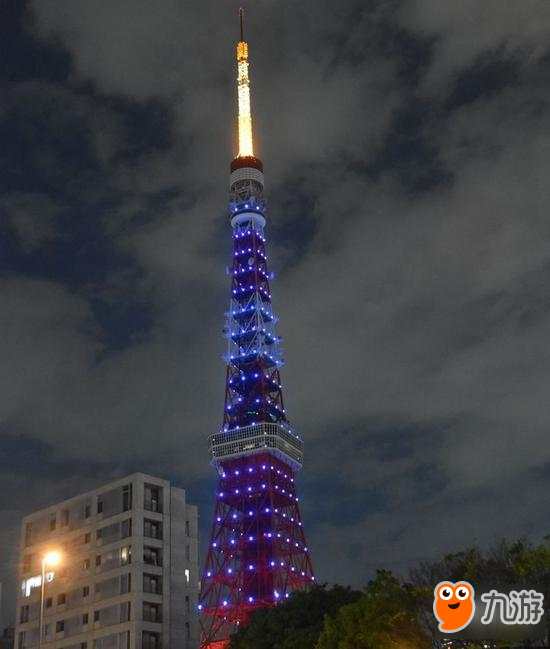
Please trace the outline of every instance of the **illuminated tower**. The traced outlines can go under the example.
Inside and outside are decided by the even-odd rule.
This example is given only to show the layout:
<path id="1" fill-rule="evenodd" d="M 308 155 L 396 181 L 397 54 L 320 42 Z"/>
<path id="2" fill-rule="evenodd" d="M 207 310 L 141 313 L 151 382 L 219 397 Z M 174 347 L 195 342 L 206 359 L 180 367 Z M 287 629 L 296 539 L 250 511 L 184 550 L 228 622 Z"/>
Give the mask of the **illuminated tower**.
<path id="1" fill-rule="evenodd" d="M 228 346 L 224 417 L 222 429 L 208 439 L 212 463 L 218 473 L 218 485 L 212 530 L 201 587 L 200 610 L 203 648 L 223 647 L 232 631 L 245 622 L 255 608 L 275 605 L 287 598 L 293 590 L 306 590 L 315 580 L 307 547 L 295 488 L 294 475 L 302 466 L 303 442 L 290 426 L 284 408 L 279 368 L 282 364 L 280 340 L 275 331 L 276 319 L 272 307 L 264 229 L 266 222 L 263 165 L 254 155 L 248 71 L 248 44 L 244 41 L 241 9 L 241 37 L 237 46 L 239 155 L 231 162 L 229 215 L 233 233 L 233 251 L 230 307 L 227 313 L 225 330 Z"/>

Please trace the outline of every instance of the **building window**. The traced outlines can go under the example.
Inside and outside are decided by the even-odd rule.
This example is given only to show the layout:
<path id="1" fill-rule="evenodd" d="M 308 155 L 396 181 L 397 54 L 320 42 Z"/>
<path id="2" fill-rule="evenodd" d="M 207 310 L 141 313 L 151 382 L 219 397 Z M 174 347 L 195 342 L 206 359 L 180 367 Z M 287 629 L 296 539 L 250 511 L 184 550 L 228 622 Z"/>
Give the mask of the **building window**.
<path id="1" fill-rule="evenodd" d="M 89 558 L 87 558 L 83 560 L 83 568 L 84 570 L 88 570 L 90 567 L 91 563 Z"/>
<path id="2" fill-rule="evenodd" d="M 84 537 L 84 541 L 86 545 L 87 544 L 91 542 L 91 533 L 86 533 Z"/>
<path id="3" fill-rule="evenodd" d="M 32 523 L 26 523 L 25 528 L 25 546 L 31 545 L 33 533 L 33 528 Z"/>
<path id="4" fill-rule="evenodd" d="M 120 593 L 123 594 L 131 591 L 131 575 L 132 574 L 128 573 L 120 576 Z"/>
<path id="5" fill-rule="evenodd" d="M 88 613 L 84 613 L 82 616 L 82 625 L 87 625 L 89 620 L 89 616 Z"/>
<path id="6" fill-rule="evenodd" d="M 127 511 L 131 510 L 132 506 L 132 486 L 133 485 L 129 484 L 122 487 L 122 511 Z"/>
<path id="7" fill-rule="evenodd" d="M 102 528 L 96 530 L 96 540 L 100 540 L 102 537 Z"/>
<path id="8" fill-rule="evenodd" d="M 185 623 L 186 634 L 186 638 L 189 642 L 190 638 L 190 623 L 188 622 Z"/>
<path id="9" fill-rule="evenodd" d="M 96 567 L 97 567 L 101 566 L 102 560 L 102 559 L 101 555 L 96 555 L 95 563 Z"/>
<path id="10" fill-rule="evenodd" d="M 84 513 L 85 520 L 86 519 L 90 518 L 91 514 L 91 504 L 87 503 L 85 506 Z"/>
<path id="11" fill-rule="evenodd" d="M 121 623 L 125 622 L 130 621 L 131 617 L 131 603 L 129 602 L 125 602 L 120 605 L 120 621 Z"/>
<path id="12" fill-rule="evenodd" d="M 190 573 L 189 569 L 185 569 L 185 573 L 186 583 L 189 583 L 190 581 Z"/>
<path id="13" fill-rule="evenodd" d="M 50 515 L 49 527 L 50 531 L 55 531 L 56 527 L 56 517 L 55 513 Z"/>
<path id="14" fill-rule="evenodd" d="M 162 594 L 162 582 L 161 577 L 156 575 L 144 574 L 143 577 L 143 588 L 144 592 L 156 594 Z"/>
<path id="15" fill-rule="evenodd" d="M 144 536 L 157 539 L 162 539 L 162 522 L 148 519 L 144 519 Z"/>
<path id="16" fill-rule="evenodd" d="M 64 605 L 66 602 L 66 594 L 64 593 L 60 593 L 57 597 L 57 605 Z"/>
<path id="17" fill-rule="evenodd" d="M 99 622 L 100 618 L 100 610 L 95 610 L 94 613 L 94 622 Z"/>
<path id="18" fill-rule="evenodd" d="M 143 559 L 145 564 L 157 566 L 162 566 L 162 551 L 160 548 L 156 548 L 144 546 L 144 555 Z"/>
<path id="19" fill-rule="evenodd" d="M 87 642 L 82 642 L 80 645 L 80 649 L 87 649 Z"/>
<path id="20" fill-rule="evenodd" d="M 162 499 L 163 491 L 162 487 L 150 484 L 145 484 L 144 489 L 144 509 L 155 512 L 162 512 Z"/>
<path id="21" fill-rule="evenodd" d="M 29 605 L 25 605 L 21 607 L 20 612 L 20 623 L 23 624 L 28 622 L 29 620 Z"/>
<path id="22" fill-rule="evenodd" d="M 64 631 L 64 620 L 60 620 L 56 622 L 56 633 L 59 633 Z"/>
<path id="23" fill-rule="evenodd" d="M 69 510 L 64 508 L 61 512 L 61 526 L 67 526 L 69 523 Z"/>
<path id="24" fill-rule="evenodd" d="M 186 613 L 190 613 L 190 598 L 187 594 L 185 597 L 185 601 Z"/>
<path id="25" fill-rule="evenodd" d="M 120 548 L 120 564 L 122 565 L 126 565 L 131 563 L 131 546 L 126 546 L 128 547 L 124 547 Z"/>
<path id="26" fill-rule="evenodd" d="M 97 505 L 97 514 L 101 514 L 103 511 L 103 501 L 101 496 L 98 496 Z"/>
<path id="27" fill-rule="evenodd" d="M 53 598 L 51 597 L 47 597 L 45 601 L 45 607 L 47 608 L 51 608 L 53 605 Z"/>
<path id="28" fill-rule="evenodd" d="M 23 631 L 19 633 L 19 644 L 18 642 L 19 649 L 26 649 L 26 633 L 27 632 Z"/>
<path id="29" fill-rule="evenodd" d="M 23 572 L 28 572 L 32 569 L 33 559 L 33 555 L 31 554 L 26 554 L 25 556 L 24 554 L 23 568 Z"/>
<path id="30" fill-rule="evenodd" d="M 162 612 L 161 605 L 157 603 L 143 602 L 143 617 L 144 621 L 156 623 L 162 623 Z"/>
<path id="31" fill-rule="evenodd" d="M 132 535 L 132 520 L 133 519 L 129 518 L 124 520 L 121 523 L 121 538 L 126 538 Z"/>
<path id="32" fill-rule="evenodd" d="M 89 596 L 90 590 L 89 586 L 84 586 L 82 589 L 82 597 L 85 598 Z"/>
<path id="33" fill-rule="evenodd" d="M 161 638 L 160 634 L 148 631 L 142 631 L 142 649 L 161 649 Z"/>
<path id="34" fill-rule="evenodd" d="M 190 537 L 190 524 L 189 520 L 186 520 L 185 523 L 185 532 L 186 536 Z"/>

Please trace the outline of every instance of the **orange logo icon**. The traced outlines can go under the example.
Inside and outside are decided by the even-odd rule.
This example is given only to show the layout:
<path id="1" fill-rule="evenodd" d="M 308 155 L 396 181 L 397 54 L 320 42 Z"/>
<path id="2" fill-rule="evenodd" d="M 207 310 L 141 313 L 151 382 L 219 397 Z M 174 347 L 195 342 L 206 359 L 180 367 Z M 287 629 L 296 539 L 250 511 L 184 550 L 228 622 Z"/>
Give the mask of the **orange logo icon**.
<path id="1" fill-rule="evenodd" d="M 469 624 L 473 617 L 475 612 L 474 589 L 468 582 L 462 581 L 457 583 L 447 582 L 442 582 L 437 585 L 434 591 L 434 603 L 433 607 L 435 616 L 439 622 L 439 630 L 453 633 L 462 630 Z"/>

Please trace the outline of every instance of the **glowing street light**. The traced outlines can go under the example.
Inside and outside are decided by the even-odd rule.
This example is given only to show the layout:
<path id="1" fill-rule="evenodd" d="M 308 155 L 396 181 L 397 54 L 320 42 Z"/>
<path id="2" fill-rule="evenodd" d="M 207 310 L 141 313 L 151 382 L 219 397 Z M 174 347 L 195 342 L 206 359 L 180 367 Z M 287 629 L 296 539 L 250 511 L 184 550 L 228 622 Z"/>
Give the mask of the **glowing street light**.
<path id="1" fill-rule="evenodd" d="M 45 553 L 42 558 L 41 587 L 41 592 L 40 605 L 38 649 L 40 649 L 43 635 L 44 617 L 45 588 L 46 574 L 46 569 L 58 566 L 62 560 L 62 555 L 59 551 L 53 550 Z"/>
<path id="2" fill-rule="evenodd" d="M 55 567 L 61 563 L 62 557 L 61 553 L 58 551 L 49 551 L 43 556 L 42 563 L 44 568 L 49 567 Z"/>

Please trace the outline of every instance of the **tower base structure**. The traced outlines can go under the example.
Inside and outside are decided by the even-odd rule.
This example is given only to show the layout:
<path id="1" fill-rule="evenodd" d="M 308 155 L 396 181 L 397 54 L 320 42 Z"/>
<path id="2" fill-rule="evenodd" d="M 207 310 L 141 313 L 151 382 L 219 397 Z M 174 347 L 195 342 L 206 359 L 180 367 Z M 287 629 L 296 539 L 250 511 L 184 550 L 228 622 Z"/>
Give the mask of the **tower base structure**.
<path id="1" fill-rule="evenodd" d="M 292 591 L 306 591 L 314 582 L 313 570 L 305 538 L 296 492 L 293 469 L 281 459 L 267 452 L 224 461 L 218 466 L 219 478 L 215 512 L 199 606 L 201 617 L 203 648 L 221 649 L 231 634 L 248 621 L 253 611 L 262 607 L 270 607 L 287 599 Z"/>
<path id="2" fill-rule="evenodd" d="M 224 649 L 228 646 L 229 642 L 229 639 L 225 639 L 227 640 L 214 641 L 210 643 L 207 645 L 201 645 L 201 649 Z"/>

